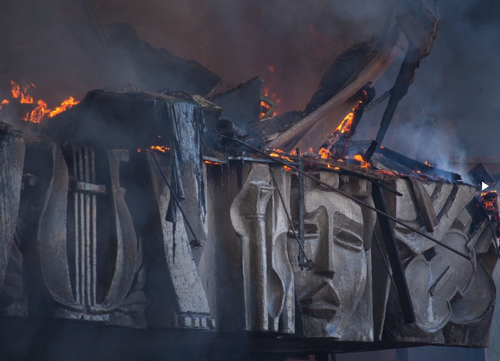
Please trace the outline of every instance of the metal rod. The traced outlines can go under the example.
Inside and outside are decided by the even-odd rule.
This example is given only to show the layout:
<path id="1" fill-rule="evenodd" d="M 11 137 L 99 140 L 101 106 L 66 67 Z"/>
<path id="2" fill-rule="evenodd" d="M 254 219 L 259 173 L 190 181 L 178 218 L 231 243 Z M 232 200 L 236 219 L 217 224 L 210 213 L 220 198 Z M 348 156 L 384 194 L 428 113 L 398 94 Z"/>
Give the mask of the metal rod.
<path id="1" fill-rule="evenodd" d="M 176 204 L 181 212 L 182 215 L 190 231 L 194 238 L 197 243 L 200 243 L 198 238 L 194 232 L 191 226 L 189 221 L 186 216 L 181 206 L 179 201 L 174 192 L 169 182 L 168 181 L 166 176 L 161 168 L 161 167 L 155 156 L 155 154 L 151 154 L 166 184 L 170 191 L 170 193 Z"/>
<path id="2" fill-rule="evenodd" d="M 378 239 L 375 232 L 374 231 L 373 236 L 375 240 L 375 243 L 377 243 L 379 251 L 380 251 L 382 259 L 386 269 L 392 285 L 394 289 L 396 292 L 397 294 L 397 288 L 391 272 L 390 270 L 390 266 L 387 259 L 386 260 L 386 256 Z"/>
<path id="3" fill-rule="evenodd" d="M 81 283 L 80 277 L 81 273 L 79 262 L 80 262 L 80 251 L 79 247 L 80 242 L 79 235 L 79 220 L 78 216 L 79 212 L 79 196 L 77 192 L 74 192 L 73 198 L 74 206 L 74 233 L 75 245 L 74 243 L 75 251 L 75 281 L 76 297 L 76 301 L 79 305 L 81 302 L 81 291 L 80 287 Z M 73 176 L 78 180 L 77 161 L 77 151 L 75 146 L 72 146 L 73 166 Z"/>
<path id="4" fill-rule="evenodd" d="M 92 283 L 93 291 L 92 304 L 94 307 L 97 303 L 97 195 L 93 194 L 91 197 L 91 225 L 92 229 L 91 233 L 92 251 Z M 93 148 L 90 148 L 91 158 L 90 157 L 91 170 L 90 168 L 91 174 L 90 182 L 94 184 L 96 181 L 95 152 Z"/>
<path id="5" fill-rule="evenodd" d="M 304 206 L 305 200 L 304 196 L 305 192 L 302 157 L 300 155 L 300 149 L 296 147 L 296 151 L 298 162 L 298 169 L 301 171 L 298 175 L 298 224 L 299 230 L 298 235 L 300 244 L 303 245 L 305 236 L 304 213 Z M 298 259 L 299 264 L 302 270 L 305 259 L 305 253 L 303 252 L 301 246 L 301 251 L 299 252 Z"/>
<path id="6" fill-rule="evenodd" d="M 306 265 L 310 264 L 302 244 L 299 239 L 299 237 L 297 234 L 293 225 L 293 222 L 289 213 L 287 209 L 282 195 L 280 191 L 279 187 L 272 171 L 273 170 L 270 170 L 271 178 L 272 176 L 273 183 L 276 189 L 282 204 L 290 226 L 299 246 L 299 247 L 303 253 L 304 257 L 306 261 Z M 306 267 L 307 271 L 313 269 L 307 266 Z"/>
<path id="7" fill-rule="evenodd" d="M 469 255 L 461 252 L 418 230 L 412 227 L 390 215 L 377 209 L 350 195 L 340 190 L 335 188 L 328 184 L 313 176 L 312 176 L 305 172 L 302 172 L 298 169 L 289 163 L 276 158 L 269 155 L 263 151 L 248 144 L 236 138 L 231 139 L 251 149 L 256 152 L 261 154 L 281 165 L 286 166 L 297 172 L 302 173 L 306 177 L 311 179 L 333 191 L 338 193 L 360 205 L 377 213 L 383 215 L 389 219 L 422 236 L 447 249 L 468 260 L 472 260 L 472 257 Z"/>
<path id="8" fill-rule="evenodd" d="M 84 197 L 85 211 L 84 215 L 85 225 L 85 241 L 86 255 L 85 259 L 86 267 L 86 302 L 87 306 L 92 306 L 92 300 L 93 288 L 92 277 L 93 274 L 92 269 L 92 265 L 91 261 L 92 259 L 91 238 L 92 240 L 90 221 L 91 217 L 90 212 L 91 212 L 90 195 L 85 193 Z M 90 166 L 89 153 L 89 147 L 84 145 L 83 150 L 83 155 L 84 181 L 90 182 L 90 175 L 89 170 Z"/>
<path id="9" fill-rule="evenodd" d="M 385 100 L 391 96 L 392 92 L 392 87 L 391 89 L 387 91 L 382 95 L 378 98 L 371 102 L 372 103 L 367 104 L 364 110 L 365 113 L 370 111 Z"/>
<path id="10" fill-rule="evenodd" d="M 393 275 L 400 305 L 404 320 L 407 323 L 415 323 L 415 315 L 407 282 L 401 258 L 393 228 L 390 223 L 388 218 L 381 213 L 387 213 L 387 208 L 384 196 L 382 190 L 374 184 L 372 188 L 373 189 L 372 194 L 374 203 L 377 209 L 381 210 L 382 212 L 378 214 L 378 223 L 383 236 Z"/>
<path id="11" fill-rule="evenodd" d="M 377 144 L 382 144 L 383 140 L 391 122 L 397 108 L 399 101 L 406 95 L 413 78 L 415 71 L 418 67 L 420 62 L 420 58 L 419 49 L 410 43 L 399 73 L 392 90 L 390 98 L 382 118 L 379 130 L 376 137 Z"/>

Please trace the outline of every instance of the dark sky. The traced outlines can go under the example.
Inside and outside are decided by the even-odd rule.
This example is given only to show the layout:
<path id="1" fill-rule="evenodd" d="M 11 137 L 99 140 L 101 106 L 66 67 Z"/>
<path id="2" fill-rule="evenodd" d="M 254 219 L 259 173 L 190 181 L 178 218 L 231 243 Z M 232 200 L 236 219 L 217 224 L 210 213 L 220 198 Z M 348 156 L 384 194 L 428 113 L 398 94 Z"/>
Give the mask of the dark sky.
<path id="1" fill-rule="evenodd" d="M 141 37 L 156 47 L 164 47 L 176 55 L 199 62 L 221 76 L 226 83 L 234 85 L 260 75 L 277 99 L 281 99 L 282 109 L 303 109 L 338 52 L 360 39 L 366 39 L 379 33 L 396 0 L 322 0 L 300 1 L 278 0 L 144 0 L 92 0 L 103 23 L 118 21 L 132 23 Z M 438 39 L 430 56 L 424 60 L 406 98 L 402 101 L 385 143 L 413 157 L 421 143 L 421 128 L 428 116 L 435 118 L 434 136 L 427 136 L 431 148 L 442 154 L 500 156 L 500 149 L 497 145 L 500 93 L 498 87 L 500 76 L 500 0 L 439 0 L 439 14 L 442 19 Z M 43 42 L 52 39 L 54 32 L 60 32 L 51 19 L 55 17 L 83 21 L 76 2 L 68 0 L 54 0 L 45 4 L 24 0 L 0 2 L 0 55 L 5 51 L 14 51 L 24 56 L 19 59 L 20 68 L 36 74 L 38 90 L 59 88 L 66 94 L 77 86 L 82 97 L 85 90 L 103 86 L 102 80 L 87 76 L 93 62 L 86 61 L 87 66 L 67 64 L 58 65 L 59 72 L 45 71 L 41 64 L 53 64 L 52 59 L 74 54 L 73 58 L 88 57 L 91 37 L 76 33 L 65 36 L 75 40 L 46 50 Z M 376 86 L 379 96 L 391 86 L 400 64 L 396 63 Z M 365 131 L 362 135 L 373 138 L 381 115 L 379 107 L 363 120 L 373 132 Z M 32 55 L 19 44 L 37 44 L 42 57 Z M 0 79 L 8 79 L 9 74 L 3 74 L 0 63 Z M 92 59 L 100 54 L 89 54 Z"/>
<path id="2" fill-rule="evenodd" d="M 322 76 L 333 61 L 337 53 L 357 40 L 377 36 L 380 32 L 394 0 L 317 0 L 301 1 L 279 0 L 171 0 L 167 1 L 151 0 L 138 2 L 130 0 L 94 0 L 99 13 L 104 21 L 125 21 L 134 25 L 140 36 L 157 47 L 163 47 L 175 54 L 184 58 L 197 60 L 223 78 L 225 82 L 235 86 L 259 74 L 265 81 L 265 87 L 270 88 L 270 94 L 276 93 L 274 99 L 281 99 L 282 110 L 303 109 L 317 87 Z"/>

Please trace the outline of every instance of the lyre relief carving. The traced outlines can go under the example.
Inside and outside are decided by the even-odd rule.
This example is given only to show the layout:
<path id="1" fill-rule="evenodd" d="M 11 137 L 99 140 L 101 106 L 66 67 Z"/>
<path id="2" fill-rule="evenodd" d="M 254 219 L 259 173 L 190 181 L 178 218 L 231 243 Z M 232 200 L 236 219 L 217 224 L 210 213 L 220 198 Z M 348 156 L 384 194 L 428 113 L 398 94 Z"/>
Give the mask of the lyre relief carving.
<path id="1" fill-rule="evenodd" d="M 33 237 L 25 232 L 22 241 L 27 243 L 27 254 L 31 261 L 28 273 L 30 292 L 30 311 L 61 317 L 111 322 L 133 326 L 145 326 L 139 314 L 127 314 L 126 307 L 119 308 L 131 292 L 138 291 L 133 297 L 135 304 L 145 304 L 144 296 L 140 297 L 141 291 L 133 288 L 133 284 L 141 283 L 136 277 L 142 261 L 131 217 L 124 199 L 125 190 L 120 186 L 119 167 L 120 161 L 127 161 L 128 155 L 126 151 L 109 150 L 96 154 L 91 147 L 66 146 L 65 151 L 66 161 L 60 149 L 54 142 L 41 138 L 28 144 L 25 171 L 37 176 L 37 184 L 24 199 L 23 222 L 36 231 Z"/>

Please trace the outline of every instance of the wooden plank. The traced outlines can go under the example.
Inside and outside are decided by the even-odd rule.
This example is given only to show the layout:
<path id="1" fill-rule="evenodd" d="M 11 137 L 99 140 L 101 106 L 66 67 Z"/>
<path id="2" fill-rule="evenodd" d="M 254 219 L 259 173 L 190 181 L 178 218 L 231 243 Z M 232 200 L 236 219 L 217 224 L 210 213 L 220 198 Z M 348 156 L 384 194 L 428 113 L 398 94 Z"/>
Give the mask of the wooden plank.
<path id="1" fill-rule="evenodd" d="M 429 195 L 423 186 L 421 182 L 412 177 L 409 177 L 414 191 L 417 204 L 424 222 L 425 227 L 428 232 L 433 232 L 436 227 L 437 227 L 438 223 L 437 217 L 434 208 L 433 204 Z"/>
<path id="2" fill-rule="evenodd" d="M 331 99 L 302 120 L 267 144 L 267 148 L 277 148 L 287 150 L 295 149 L 298 145 L 301 149 L 308 149 L 309 147 L 318 148 L 325 142 L 328 137 L 344 118 L 342 117 L 332 119 L 331 114 L 337 111 L 337 113 L 339 108 L 346 107 L 345 103 L 364 86 L 369 82 L 374 83 L 379 79 L 396 58 L 400 51 L 398 41 L 405 41 L 403 36 L 396 28 L 387 35 L 387 42 L 377 56 L 370 62 L 366 66 L 351 83 Z M 306 144 L 300 140 L 306 137 L 310 140 L 314 140 L 314 144 Z M 344 111 L 344 116 L 351 110 L 347 107 L 348 111 Z"/>

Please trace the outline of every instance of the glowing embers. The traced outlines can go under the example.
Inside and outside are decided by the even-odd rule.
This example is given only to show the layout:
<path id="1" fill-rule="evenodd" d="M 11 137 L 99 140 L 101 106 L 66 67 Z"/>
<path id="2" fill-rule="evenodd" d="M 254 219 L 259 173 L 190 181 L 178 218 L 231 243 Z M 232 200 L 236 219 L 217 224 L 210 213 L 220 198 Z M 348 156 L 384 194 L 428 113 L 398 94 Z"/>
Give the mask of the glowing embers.
<path id="1" fill-rule="evenodd" d="M 498 203 L 498 195 L 497 191 L 487 191 L 481 193 L 481 201 L 484 208 L 493 221 L 495 222 L 497 226 L 496 231 L 497 239 L 500 240 L 500 217 Z"/>
<path id="2" fill-rule="evenodd" d="M 296 151 L 294 151 L 289 155 L 286 154 L 283 150 L 279 149 L 273 149 L 269 155 L 272 157 L 278 158 L 282 158 L 281 159 L 291 163 L 295 163 L 295 161 L 289 157 L 292 156 L 296 156 Z M 283 166 L 286 171 L 290 171 L 292 169 L 291 168 L 287 166 Z"/>
<path id="3" fill-rule="evenodd" d="M 204 160 L 204 163 L 211 166 L 215 165 L 220 166 L 224 165 L 222 164 L 224 163 L 217 162 L 206 160 Z"/>
<path id="4" fill-rule="evenodd" d="M 29 122 L 38 123 L 45 119 L 51 118 L 63 112 L 79 103 L 72 96 L 65 100 L 58 106 L 52 109 L 48 107 L 47 103 L 43 100 L 40 99 L 35 102 L 33 96 L 29 94 L 30 89 L 37 87 L 32 83 L 25 86 L 21 89 L 20 85 L 14 81 L 10 80 L 12 100 L 4 99 L 0 102 L 0 111 L 6 104 L 31 104 L 36 105 L 33 109 L 25 114 L 22 119 Z"/>
<path id="5" fill-rule="evenodd" d="M 269 117 L 276 116 L 277 114 L 276 110 L 278 109 L 281 99 L 276 99 L 276 93 L 272 93 L 272 95 L 269 95 L 269 88 L 265 88 L 261 96 L 261 110 L 260 119 L 268 118 Z"/>
<path id="6" fill-rule="evenodd" d="M 481 193 L 481 197 L 483 205 L 488 212 L 492 215 L 496 215 L 498 218 L 498 195 L 497 191 L 486 191 L 488 192 L 483 192 Z"/>
<path id="7" fill-rule="evenodd" d="M 137 151 L 139 153 L 143 152 L 143 151 L 151 153 L 166 153 L 170 151 L 170 147 L 165 146 L 161 145 L 154 145 L 147 149 L 138 148 Z M 160 136 L 159 137 L 160 139 Z"/>

